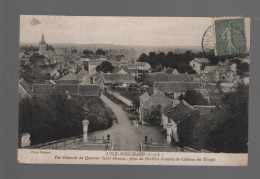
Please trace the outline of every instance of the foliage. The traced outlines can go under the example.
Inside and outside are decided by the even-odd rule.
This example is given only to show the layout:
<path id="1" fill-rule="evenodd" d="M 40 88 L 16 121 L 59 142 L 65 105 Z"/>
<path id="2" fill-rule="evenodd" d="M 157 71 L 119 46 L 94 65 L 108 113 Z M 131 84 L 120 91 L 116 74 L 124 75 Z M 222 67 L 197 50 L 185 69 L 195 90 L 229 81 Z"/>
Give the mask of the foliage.
<path id="1" fill-rule="evenodd" d="M 153 125 L 160 124 L 161 120 L 161 115 L 162 117 L 161 110 L 161 106 L 159 105 L 155 105 L 157 106 L 152 106 L 150 110 L 148 112 L 144 117 L 144 121 Z"/>
<path id="2" fill-rule="evenodd" d="M 84 50 L 82 53 L 86 55 L 93 55 L 94 54 L 93 51 L 89 50 Z"/>
<path id="3" fill-rule="evenodd" d="M 114 69 L 114 68 L 110 62 L 106 61 L 103 62 L 99 65 L 96 67 L 96 71 L 99 72 L 103 71 L 105 73 L 111 72 L 112 73 Z"/>
<path id="4" fill-rule="evenodd" d="M 106 51 L 102 50 L 103 49 L 99 49 L 94 53 L 97 55 L 106 55 Z"/>
<path id="5" fill-rule="evenodd" d="M 29 59 L 30 64 L 35 65 L 37 65 L 39 63 L 44 63 L 45 57 L 44 56 L 39 54 L 40 53 L 34 53 Z"/>
<path id="6" fill-rule="evenodd" d="M 229 153 L 248 152 L 248 145 L 247 147 L 248 140 L 248 101 L 249 93 L 248 86 L 242 85 L 240 84 L 236 91 L 224 94 L 221 98 L 220 104 L 218 105 L 217 109 L 213 111 L 207 115 L 201 116 L 197 121 L 195 125 L 192 122 L 191 124 L 187 123 L 189 130 L 193 130 L 192 135 L 188 130 L 186 135 L 181 142 L 187 146 L 197 149 L 204 149 L 209 150 L 213 152 L 231 152 Z M 178 133 L 186 133 L 185 129 L 178 128 Z"/>
<path id="7" fill-rule="evenodd" d="M 67 97 L 59 94 L 53 94 L 46 97 L 38 97 L 26 98 L 19 101 L 19 134 L 26 132 L 29 132 L 31 135 L 31 139 L 32 145 L 51 141 L 75 136 L 82 134 L 82 129 L 83 111 L 84 99 L 72 99 L 68 100 Z M 88 120 L 90 121 L 89 132 L 92 132 L 105 129 L 111 126 L 112 122 L 109 114 L 101 100 L 97 98 L 92 98 L 90 97 L 85 99 L 86 102 L 90 111 Z"/>
<path id="8" fill-rule="evenodd" d="M 215 56 L 214 51 L 210 51 L 210 52 L 204 54 L 201 52 L 195 53 L 189 50 L 184 53 L 180 54 L 173 53 L 172 51 L 171 51 L 166 54 L 162 52 L 159 53 L 151 52 L 148 55 L 144 53 L 141 54 L 138 60 L 138 61 L 143 62 L 148 62 L 155 71 L 157 71 L 155 69 L 158 65 L 162 65 L 163 68 L 170 68 L 177 69 L 179 72 L 184 73 L 188 72 L 190 74 L 195 74 L 196 72 L 189 66 L 189 62 L 195 58 L 208 58 L 211 64 L 212 65 L 216 65 L 220 61 L 224 61 L 227 59 L 231 59 L 236 57 L 238 57 L 234 55 L 220 56 Z M 249 54 L 240 54 L 239 57 L 244 57 L 248 55 Z"/>
<path id="9" fill-rule="evenodd" d="M 202 94 L 196 91 L 190 91 L 188 90 L 183 97 L 183 98 L 188 104 L 193 105 L 208 105 L 208 101 L 204 98 Z"/>
<path id="10" fill-rule="evenodd" d="M 163 70 L 163 66 L 160 64 L 156 66 L 155 69 L 156 72 L 161 72 Z"/>

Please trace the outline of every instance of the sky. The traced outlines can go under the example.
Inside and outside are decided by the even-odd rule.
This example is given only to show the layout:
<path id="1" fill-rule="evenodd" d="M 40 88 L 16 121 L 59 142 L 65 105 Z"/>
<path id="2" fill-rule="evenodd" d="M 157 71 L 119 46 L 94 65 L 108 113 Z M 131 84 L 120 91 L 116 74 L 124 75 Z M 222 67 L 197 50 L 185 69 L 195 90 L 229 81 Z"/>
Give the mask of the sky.
<path id="1" fill-rule="evenodd" d="M 44 34 L 46 42 L 50 44 L 55 43 L 65 43 L 88 44 L 106 44 L 138 46 L 200 46 L 203 34 L 210 25 L 212 25 L 212 18 L 164 17 L 112 17 L 98 16 L 94 17 L 90 16 L 46 16 L 22 15 L 20 18 L 20 43 L 38 43 L 41 39 L 42 34 Z"/>

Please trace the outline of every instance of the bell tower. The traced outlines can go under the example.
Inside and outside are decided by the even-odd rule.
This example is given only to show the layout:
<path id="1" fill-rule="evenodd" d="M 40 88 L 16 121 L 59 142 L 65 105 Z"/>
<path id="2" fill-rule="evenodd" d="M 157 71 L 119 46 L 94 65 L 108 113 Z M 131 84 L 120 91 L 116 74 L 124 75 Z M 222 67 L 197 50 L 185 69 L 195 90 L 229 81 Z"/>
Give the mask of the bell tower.
<path id="1" fill-rule="evenodd" d="M 42 37 L 40 42 L 39 43 L 39 54 L 41 54 L 41 55 L 45 53 L 46 51 L 46 47 L 47 45 L 44 39 L 44 34 L 42 34 Z"/>

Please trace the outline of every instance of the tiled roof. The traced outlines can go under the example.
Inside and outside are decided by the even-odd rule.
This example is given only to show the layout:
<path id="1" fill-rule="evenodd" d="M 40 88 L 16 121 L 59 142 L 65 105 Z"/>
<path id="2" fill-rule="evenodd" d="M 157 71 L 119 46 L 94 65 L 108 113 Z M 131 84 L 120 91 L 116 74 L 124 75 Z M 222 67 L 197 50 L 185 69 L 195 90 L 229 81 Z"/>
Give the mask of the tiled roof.
<path id="1" fill-rule="evenodd" d="M 168 81 L 190 81 L 189 76 L 188 74 L 169 74 L 168 77 Z"/>
<path id="2" fill-rule="evenodd" d="M 134 77 L 129 74 L 105 74 L 104 72 L 103 76 L 106 84 L 107 83 L 136 83 L 136 80 L 135 82 Z"/>
<path id="3" fill-rule="evenodd" d="M 206 58 L 195 58 L 194 60 L 198 62 L 199 63 L 209 63 L 209 60 Z"/>
<path id="4" fill-rule="evenodd" d="M 154 88 L 159 90 L 164 93 L 175 92 L 186 92 L 187 90 L 192 91 L 196 89 L 202 89 L 202 88 L 198 82 L 189 82 L 175 81 L 172 81 L 168 82 L 155 82 L 154 84 Z"/>
<path id="5" fill-rule="evenodd" d="M 216 83 L 203 83 L 203 87 L 206 89 L 208 89 L 206 90 L 210 93 L 219 93 L 219 91 L 218 87 Z"/>
<path id="6" fill-rule="evenodd" d="M 135 62 L 134 65 L 137 66 L 143 66 L 143 67 L 148 64 L 149 66 L 149 63 L 145 62 Z"/>
<path id="7" fill-rule="evenodd" d="M 85 69 L 81 69 L 76 75 L 78 80 L 83 78 L 83 77 L 88 75 L 88 73 Z"/>
<path id="8" fill-rule="evenodd" d="M 129 74 L 119 74 L 121 79 L 122 79 L 123 83 L 136 83 L 136 82 L 133 76 Z"/>
<path id="9" fill-rule="evenodd" d="M 67 74 L 59 79 L 60 80 L 78 80 L 77 77 L 77 75 L 73 73 L 71 73 L 71 72 Z"/>
<path id="10" fill-rule="evenodd" d="M 201 113 L 200 114 L 200 115 L 204 115 L 208 114 L 217 107 L 215 106 L 210 106 L 198 105 L 194 105 L 193 108 Z"/>
<path id="11" fill-rule="evenodd" d="M 168 118 L 171 118 L 176 124 L 180 122 L 181 120 L 185 119 L 186 116 L 194 111 L 195 109 L 185 101 L 183 99 L 180 103 L 170 110 L 169 110 L 167 114 Z"/>
<path id="12" fill-rule="evenodd" d="M 56 93 L 60 93 L 64 95 L 67 93 L 68 93 L 71 95 L 90 96 L 98 96 L 99 94 L 98 86 L 96 85 L 67 85 L 49 84 L 37 84 L 33 85 L 33 91 L 34 95 L 51 95 Z"/>
<path id="13" fill-rule="evenodd" d="M 52 80 L 57 84 L 78 84 L 79 82 L 79 80 Z"/>
<path id="14" fill-rule="evenodd" d="M 185 82 L 155 82 L 154 84 L 154 88 L 159 90 L 164 93 L 171 92 L 181 92 L 186 91 L 186 87 L 184 83 Z"/>
<path id="15" fill-rule="evenodd" d="M 211 72 L 217 69 L 217 66 L 205 66 L 205 67 L 204 71 L 209 72 Z"/>
<path id="16" fill-rule="evenodd" d="M 122 80 L 119 74 L 108 74 L 104 73 L 103 76 L 106 84 L 107 83 L 122 83 Z"/>
<path id="17" fill-rule="evenodd" d="M 172 104 L 172 101 L 161 92 L 159 90 L 158 92 L 152 95 L 149 99 L 150 100 L 146 100 L 143 105 L 143 108 L 147 109 L 151 109 L 152 106 L 158 106 L 158 104 L 161 108 L 161 110 L 162 110 L 170 104 Z"/>
<path id="18" fill-rule="evenodd" d="M 146 80 L 149 82 L 155 82 L 172 81 L 190 81 L 189 75 L 187 74 L 169 74 L 162 72 L 159 72 L 155 73 L 150 73 L 146 74 Z"/>
<path id="19" fill-rule="evenodd" d="M 97 85 L 93 85 L 89 84 L 90 85 L 81 85 L 77 86 L 79 87 L 79 95 L 82 96 L 98 96 L 99 94 L 99 89 Z"/>

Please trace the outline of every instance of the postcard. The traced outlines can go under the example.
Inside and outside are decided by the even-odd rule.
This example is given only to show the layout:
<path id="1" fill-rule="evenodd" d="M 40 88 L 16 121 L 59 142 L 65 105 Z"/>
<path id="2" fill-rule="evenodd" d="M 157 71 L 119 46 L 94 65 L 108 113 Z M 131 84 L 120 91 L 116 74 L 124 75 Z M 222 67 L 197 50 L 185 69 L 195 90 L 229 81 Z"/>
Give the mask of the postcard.
<path id="1" fill-rule="evenodd" d="M 60 16 L 38 15 L 20 15 L 19 76 L 18 90 L 19 96 L 18 137 L 18 163 L 43 164 L 92 164 L 115 165 L 182 165 L 205 166 L 248 166 L 248 111 L 249 89 L 250 41 L 250 18 L 240 16 L 232 17 L 127 17 L 97 16 Z"/>

